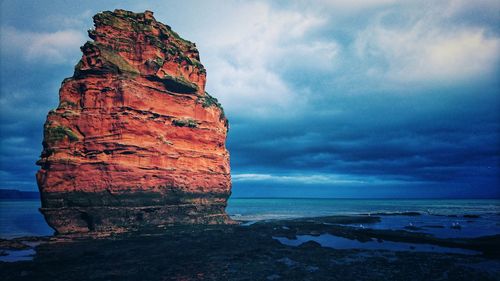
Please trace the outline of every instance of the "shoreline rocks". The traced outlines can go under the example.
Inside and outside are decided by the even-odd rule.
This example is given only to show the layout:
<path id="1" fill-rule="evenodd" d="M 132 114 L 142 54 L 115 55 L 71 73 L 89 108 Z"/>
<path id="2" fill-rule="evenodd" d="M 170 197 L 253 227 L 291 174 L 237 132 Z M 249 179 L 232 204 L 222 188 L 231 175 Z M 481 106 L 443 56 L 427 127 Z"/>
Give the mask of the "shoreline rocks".
<path id="1" fill-rule="evenodd" d="M 346 225 L 334 225 L 329 223 L 338 222 L 351 224 L 364 220 L 371 220 L 374 216 L 352 216 L 350 222 L 348 216 L 322 217 L 258 222 L 249 226 L 233 225 L 180 225 L 161 229 L 154 227 L 147 231 L 127 232 L 104 237 L 95 237 L 98 233 L 75 234 L 53 237 L 53 241 L 36 246 L 36 257 L 31 261 L 21 261 L 10 263 L 0 263 L 0 271 L 5 280 L 169 280 L 264 280 L 268 277 L 279 275 L 282 280 L 359 280 L 359 275 L 368 280 L 388 279 L 393 280 L 444 280 L 497 280 L 499 259 L 498 247 L 499 235 L 465 239 L 441 239 L 419 233 L 406 231 L 362 229 Z M 354 241 L 358 244 L 398 242 L 416 245 L 399 251 L 364 249 L 340 249 L 322 245 L 324 236 L 331 235 Z M 440 246 L 481 251 L 480 255 L 418 251 L 420 247 Z M 296 246 L 283 245 L 276 237 L 298 238 L 304 235 L 318 238 L 319 242 L 309 241 Z"/>

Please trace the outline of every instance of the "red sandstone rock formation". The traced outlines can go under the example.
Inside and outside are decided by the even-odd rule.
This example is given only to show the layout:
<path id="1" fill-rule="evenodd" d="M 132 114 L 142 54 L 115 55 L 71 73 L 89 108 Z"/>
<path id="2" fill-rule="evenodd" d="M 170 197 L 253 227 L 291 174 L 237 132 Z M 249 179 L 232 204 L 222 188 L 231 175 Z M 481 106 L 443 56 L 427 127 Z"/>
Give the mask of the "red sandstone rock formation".
<path id="1" fill-rule="evenodd" d="M 50 226 L 60 233 L 133 229 L 145 226 L 191 223 L 224 223 L 229 221 L 224 209 L 231 189 L 229 155 L 224 145 L 229 124 L 218 101 L 205 92 L 206 71 L 201 63 L 195 44 L 183 39 L 168 26 L 156 21 L 152 12 L 136 13 L 120 10 L 101 12 L 94 16 L 95 29 L 89 31 L 90 40 L 81 49 L 84 55 L 76 66 L 73 77 L 64 80 L 59 93 L 60 101 L 58 108 L 49 112 L 44 128 L 43 152 L 37 164 L 41 167 L 36 176 L 42 200 L 41 210 Z"/>

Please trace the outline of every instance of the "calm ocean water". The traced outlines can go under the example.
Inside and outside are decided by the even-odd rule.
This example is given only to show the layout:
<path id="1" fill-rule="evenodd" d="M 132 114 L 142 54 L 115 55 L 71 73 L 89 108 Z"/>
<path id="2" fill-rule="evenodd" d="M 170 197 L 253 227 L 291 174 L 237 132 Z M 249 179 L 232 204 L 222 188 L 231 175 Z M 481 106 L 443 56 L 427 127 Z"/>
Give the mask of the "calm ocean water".
<path id="1" fill-rule="evenodd" d="M 230 199 L 227 210 L 230 215 L 240 220 L 257 220 L 282 218 L 305 217 L 346 214 L 391 213 L 409 212 L 410 211 L 428 214 L 439 215 L 490 214 L 500 214 L 500 200 L 496 199 L 448 199 L 444 200 L 432 199 L 272 199 L 268 198 L 262 199 L 251 199 L 243 198 L 241 199 Z"/>
<path id="2" fill-rule="evenodd" d="M 53 234 L 53 230 L 47 225 L 42 215 L 38 210 L 40 207 L 40 200 L 36 199 L 27 200 L 9 199 L 0 199 L 0 238 L 10 238 L 26 236 L 44 236 Z"/>
<path id="3" fill-rule="evenodd" d="M 434 225 L 439 225 L 443 228 L 427 228 L 423 231 L 442 237 L 472 237 L 486 235 L 500 234 L 500 200 L 484 199 L 452 200 L 421 200 L 379 199 L 373 200 L 359 199 L 241 199 L 233 198 L 229 200 L 227 211 L 233 219 L 247 221 L 253 221 L 271 219 L 333 215 L 354 214 L 395 213 L 412 211 L 424 214 L 416 217 L 398 216 L 382 216 L 382 222 L 362 227 L 401 229 L 409 225 L 417 226 Z M 39 200 L 0 200 L 0 238 L 11 238 L 25 236 L 51 235 L 53 232 L 51 228 L 47 226 L 42 215 L 38 211 L 40 204 Z M 480 218 L 464 218 L 463 215 L 478 215 Z M 460 229 L 453 229 L 449 226 L 460 224 Z"/>

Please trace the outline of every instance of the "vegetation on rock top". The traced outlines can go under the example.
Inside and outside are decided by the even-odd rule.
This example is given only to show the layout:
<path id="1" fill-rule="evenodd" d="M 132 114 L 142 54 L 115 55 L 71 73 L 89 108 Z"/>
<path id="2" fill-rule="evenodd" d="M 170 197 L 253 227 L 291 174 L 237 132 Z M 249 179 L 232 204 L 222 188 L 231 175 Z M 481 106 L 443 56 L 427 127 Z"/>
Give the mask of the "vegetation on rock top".
<path id="1" fill-rule="evenodd" d="M 64 126 L 54 126 L 56 127 L 47 126 L 45 129 L 44 134 L 44 138 L 45 142 L 50 143 L 52 143 L 63 140 L 66 136 L 71 142 L 75 141 L 78 141 L 79 139 L 77 135 L 69 128 Z"/>
<path id="2" fill-rule="evenodd" d="M 168 60 L 173 60 L 179 63 L 186 62 L 186 64 L 198 68 L 200 73 L 207 73 L 203 66 L 199 61 L 198 51 L 195 44 L 182 38 L 167 25 L 157 22 L 152 16 L 152 12 L 147 11 L 144 13 L 135 13 L 123 10 L 116 10 L 113 12 L 109 11 L 105 11 L 94 16 L 94 20 L 96 27 L 106 26 L 110 26 L 120 30 L 133 30 L 137 33 L 143 33 L 148 43 L 161 49 L 166 55 Z M 100 37 L 106 37 L 106 34 L 99 33 L 95 30 L 89 30 L 89 36 L 93 39 Z M 155 25 L 160 31 L 160 35 L 155 35 L 151 32 Z M 134 43 L 127 38 L 116 38 L 117 41 L 128 41 L 123 43 Z"/>
<path id="3" fill-rule="evenodd" d="M 194 128 L 198 127 L 198 122 L 195 120 L 190 118 L 187 118 L 183 119 L 176 119 L 172 121 L 172 123 L 174 126 L 181 127 L 185 127 Z"/>
<path id="4" fill-rule="evenodd" d="M 187 80 L 182 76 L 176 77 L 166 74 L 165 74 L 161 80 L 169 90 L 176 92 L 183 93 L 193 93 L 197 91 L 199 87 L 195 84 Z"/>
<path id="5" fill-rule="evenodd" d="M 58 108 L 76 108 L 77 106 L 77 104 L 73 102 L 65 100 L 62 100 L 59 105 Z"/>
<path id="6" fill-rule="evenodd" d="M 221 114 L 220 118 L 224 120 L 225 116 L 224 110 L 222 106 L 215 97 L 212 96 L 206 92 L 204 96 L 200 96 L 197 98 L 197 102 L 200 103 L 205 108 L 209 107 L 214 106 L 220 109 Z"/>

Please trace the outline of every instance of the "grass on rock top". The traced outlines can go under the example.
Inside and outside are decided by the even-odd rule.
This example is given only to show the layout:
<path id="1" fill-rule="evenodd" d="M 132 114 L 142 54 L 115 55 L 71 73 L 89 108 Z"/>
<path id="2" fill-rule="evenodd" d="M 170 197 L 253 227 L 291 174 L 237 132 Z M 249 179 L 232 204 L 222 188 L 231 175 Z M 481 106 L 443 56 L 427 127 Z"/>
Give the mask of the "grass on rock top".
<path id="1" fill-rule="evenodd" d="M 206 92 L 204 96 L 199 96 L 197 100 L 198 103 L 201 103 L 204 108 L 214 106 L 220 109 L 221 114 L 220 118 L 224 120 L 225 116 L 224 110 L 222 106 L 218 101 L 217 98 L 213 97 Z"/>
<path id="2" fill-rule="evenodd" d="M 44 140 L 48 143 L 52 143 L 63 140 L 66 136 L 71 142 L 75 141 L 78 141 L 79 139 L 77 135 L 69 128 L 64 126 L 56 126 L 54 127 L 46 127 L 44 136 Z"/>
<path id="3" fill-rule="evenodd" d="M 107 61 L 119 68 L 121 71 L 135 74 L 139 74 L 140 72 L 138 69 L 131 65 L 122 57 L 118 54 L 108 49 L 103 46 L 98 46 L 102 57 Z"/>
<path id="4" fill-rule="evenodd" d="M 184 127 L 195 128 L 198 126 L 198 122 L 197 121 L 190 118 L 185 118 L 187 119 L 176 119 L 172 121 L 172 124 L 175 126 L 180 127 Z"/>
<path id="5" fill-rule="evenodd" d="M 58 108 L 76 108 L 77 106 L 77 104 L 73 102 L 65 100 L 62 100 L 60 103 Z"/>

